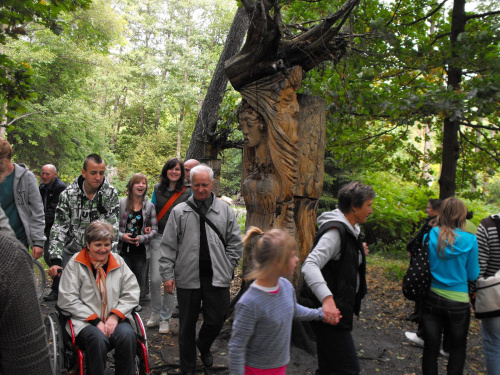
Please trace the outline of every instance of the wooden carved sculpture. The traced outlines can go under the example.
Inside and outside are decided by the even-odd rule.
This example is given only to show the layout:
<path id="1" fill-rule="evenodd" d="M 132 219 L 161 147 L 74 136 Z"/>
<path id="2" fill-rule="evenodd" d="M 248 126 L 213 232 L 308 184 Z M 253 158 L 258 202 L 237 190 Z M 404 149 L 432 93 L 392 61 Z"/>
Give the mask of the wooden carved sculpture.
<path id="1" fill-rule="evenodd" d="M 340 30 L 359 0 L 349 0 L 336 12 L 302 33 L 284 37 L 285 26 L 282 22 L 278 0 L 241 0 L 251 19 L 246 42 L 238 54 L 226 61 L 225 71 L 233 87 L 241 93 L 243 99 L 238 111 L 240 129 L 243 133 L 245 142 L 243 154 L 242 181 L 241 192 L 247 208 L 246 227 L 256 226 L 266 231 L 272 228 L 280 228 L 288 231 L 297 238 L 299 258 L 304 261 L 311 248 L 315 231 L 316 211 L 323 184 L 325 137 L 325 120 L 326 102 L 320 98 L 297 94 L 305 72 L 316 67 L 322 62 L 330 60 L 337 61 L 345 55 L 347 43 Z M 253 244 L 249 244 L 244 251 L 243 273 L 250 267 Z"/>

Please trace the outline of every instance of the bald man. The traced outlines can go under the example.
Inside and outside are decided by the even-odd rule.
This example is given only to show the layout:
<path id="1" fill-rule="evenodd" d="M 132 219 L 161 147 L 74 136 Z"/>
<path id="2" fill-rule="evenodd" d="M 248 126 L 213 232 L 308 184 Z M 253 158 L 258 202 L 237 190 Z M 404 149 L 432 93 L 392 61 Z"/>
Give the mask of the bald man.
<path id="1" fill-rule="evenodd" d="M 57 177 L 57 170 L 55 166 L 51 164 L 47 164 L 42 167 L 41 176 L 42 183 L 39 186 L 40 194 L 42 198 L 45 217 L 45 228 L 44 232 L 47 239 L 44 245 L 44 258 L 46 263 L 50 265 L 50 259 L 48 250 L 49 246 L 50 231 L 54 222 L 56 208 L 58 204 L 60 195 L 66 188 L 66 184 Z M 57 296 L 57 292 L 51 291 L 48 295 L 44 296 L 44 300 L 54 300 Z"/>
<path id="2" fill-rule="evenodd" d="M 188 184 L 192 183 L 191 182 L 190 177 L 190 171 L 195 167 L 201 163 L 198 160 L 194 159 L 190 159 L 184 162 L 185 175 L 185 179 Z"/>

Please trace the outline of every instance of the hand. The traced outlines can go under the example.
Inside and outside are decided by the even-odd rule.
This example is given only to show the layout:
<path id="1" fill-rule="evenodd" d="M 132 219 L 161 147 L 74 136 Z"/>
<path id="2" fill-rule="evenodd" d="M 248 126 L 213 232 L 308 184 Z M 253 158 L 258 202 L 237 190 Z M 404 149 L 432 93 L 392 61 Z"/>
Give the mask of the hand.
<path id="1" fill-rule="evenodd" d="M 164 282 L 164 291 L 169 294 L 173 294 L 175 289 L 175 280 L 171 279 Z"/>
<path id="2" fill-rule="evenodd" d="M 53 278 L 58 275 L 59 271 L 57 270 L 62 270 L 63 268 L 61 266 L 55 265 L 51 267 L 50 267 L 48 271 L 48 275 Z"/>
<path id="3" fill-rule="evenodd" d="M 366 242 L 363 242 L 363 246 L 365 254 L 365 256 L 368 256 L 369 252 L 368 246 L 367 246 Z"/>
<path id="4" fill-rule="evenodd" d="M 113 334 L 115 329 L 118 324 L 119 320 L 118 316 L 111 314 L 107 319 L 105 325 L 104 323 L 105 329 L 105 334 L 108 338 Z"/>
<path id="5" fill-rule="evenodd" d="M 323 320 L 323 322 L 327 324 L 334 325 L 334 320 L 332 319 L 328 319 L 325 314 Z M 339 319 L 342 318 L 341 313 L 340 315 L 340 310 L 337 309 L 337 314 L 338 312 Z"/>
<path id="6" fill-rule="evenodd" d="M 103 332 L 104 335 L 106 335 L 106 329 L 105 325 L 102 321 L 98 323 L 96 327 L 102 332 Z"/>
<path id="7" fill-rule="evenodd" d="M 43 255 L 43 248 L 38 246 L 33 246 L 32 249 L 32 255 L 34 259 L 38 259 L 39 258 Z"/>
<path id="8" fill-rule="evenodd" d="M 324 316 L 324 321 L 327 321 L 329 324 L 336 325 L 340 322 L 341 317 L 340 310 L 337 309 L 333 296 L 326 296 L 322 303 L 322 307 Z"/>
<path id="9" fill-rule="evenodd" d="M 123 238 L 124 242 L 137 246 L 139 245 L 139 238 L 138 236 L 134 238 L 130 237 L 133 236 L 129 233 L 125 233 L 122 238 Z"/>
<path id="10" fill-rule="evenodd" d="M 152 229 L 151 227 L 145 227 L 144 229 L 144 233 L 146 234 L 150 234 Z"/>

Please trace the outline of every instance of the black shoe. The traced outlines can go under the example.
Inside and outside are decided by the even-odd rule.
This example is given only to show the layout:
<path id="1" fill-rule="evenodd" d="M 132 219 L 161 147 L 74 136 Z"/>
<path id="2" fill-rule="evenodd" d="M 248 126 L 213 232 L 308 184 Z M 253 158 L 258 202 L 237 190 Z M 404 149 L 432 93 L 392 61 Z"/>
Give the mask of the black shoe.
<path id="1" fill-rule="evenodd" d="M 46 294 L 43 298 L 44 301 L 56 301 L 58 298 L 58 293 L 52 290 L 49 294 Z"/>
<path id="2" fill-rule="evenodd" d="M 201 360 L 204 366 L 209 368 L 213 366 L 213 357 L 211 352 L 209 349 L 207 352 L 203 353 L 201 351 L 198 344 L 199 344 L 199 340 L 197 338 L 196 340 L 196 346 L 197 346 L 200 353 Z"/>

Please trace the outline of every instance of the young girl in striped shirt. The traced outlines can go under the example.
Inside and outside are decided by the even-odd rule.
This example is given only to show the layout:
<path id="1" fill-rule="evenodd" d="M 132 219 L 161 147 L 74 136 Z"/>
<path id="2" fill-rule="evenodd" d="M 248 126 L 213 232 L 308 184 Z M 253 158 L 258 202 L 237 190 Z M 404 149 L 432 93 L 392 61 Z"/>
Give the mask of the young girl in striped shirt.
<path id="1" fill-rule="evenodd" d="M 274 229 L 265 233 L 256 227 L 251 227 L 243 239 L 244 244 L 259 237 L 253 253 L 254 257 L 254 267 L 245 280 L 255 280 L 241 297 L 236 306 L 231 338 L 229 342 L 229 366 L 231 375 L 284 375 L 290 358 L 289 352 L 292 323 L 292 319 L 307 320 L 324 320 L 322 309 L 310 309 L 298 304 L 293 286 L 285 277 L 291 278 L 299 260 L 296 254 L 296 243 L 291 235 L 281 230 Z"/>

